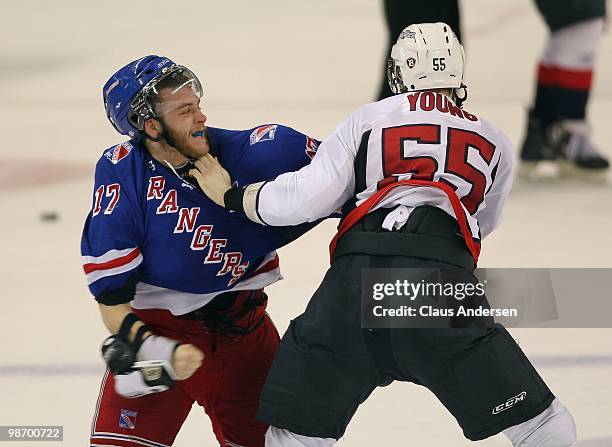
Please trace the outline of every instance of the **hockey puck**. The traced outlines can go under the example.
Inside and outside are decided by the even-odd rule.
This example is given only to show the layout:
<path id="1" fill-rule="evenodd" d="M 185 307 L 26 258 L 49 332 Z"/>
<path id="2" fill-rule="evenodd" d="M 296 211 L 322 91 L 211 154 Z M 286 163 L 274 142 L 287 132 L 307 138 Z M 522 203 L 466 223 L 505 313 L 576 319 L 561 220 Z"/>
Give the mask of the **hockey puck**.
<path id="1" fill-rule="evenodd" d="M 40 220 L 44 222 L 54 222 L 58 220 L 59 216 L 57 212 L 53 211 L 45 211 L 47 212 L 42 212 L 40 215 Z"/>

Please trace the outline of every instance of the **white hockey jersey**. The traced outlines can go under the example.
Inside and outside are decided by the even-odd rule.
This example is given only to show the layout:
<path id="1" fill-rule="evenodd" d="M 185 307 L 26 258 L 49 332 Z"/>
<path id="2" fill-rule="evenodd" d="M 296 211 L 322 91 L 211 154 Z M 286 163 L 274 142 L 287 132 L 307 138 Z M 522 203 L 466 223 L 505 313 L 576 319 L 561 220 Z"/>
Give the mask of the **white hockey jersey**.
<path id="1" fill-rule="evenodd" d="M 388 229 L 400 228 L 414 208 L 421 205 L 432 205 L 440 208 L 458 220 L 467 244 L 470 235 L 476 245 L 500 223 L 504 203 L 511 188 L 513 176 L 514 150 L 506 136 L 490 123 L 457 107 L 446 95 L 433 92 L 418 92 L 394 96 L 378 102 L 365 105 L 350 115 L 321 145 L 312 163 L 295 172 L 286 173 L 263 185 L 256 196 L 255 219 L 267 225 L 292 225 L 321 218 L 351 201 L 358 207 L 370 197 L 369 211 L 382 207 L 394 208 L 382 226 Z"/>

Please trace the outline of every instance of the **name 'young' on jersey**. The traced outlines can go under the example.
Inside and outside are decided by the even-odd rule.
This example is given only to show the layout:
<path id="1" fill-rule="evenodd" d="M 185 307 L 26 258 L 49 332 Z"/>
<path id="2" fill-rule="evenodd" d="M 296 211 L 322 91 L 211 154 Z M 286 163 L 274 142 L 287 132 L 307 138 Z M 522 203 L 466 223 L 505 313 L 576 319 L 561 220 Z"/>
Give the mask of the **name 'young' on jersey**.
<path id="1" fill-rule="evenodd" d="M 203 306 L 219 293 L 230 290 L 259 289 L 281 279 L 278 258 L 274 250 L 297 238 L 314 225 L 310 224 L 293 227 L 265 228 L 250 221 L 238 213 L 232 213 L 210 201 L 196 186 L 195 180 L 184 175 L 190 166 L 178 171 L 152 158 L 144 146 L 129 141 L 106 150 L 96 165 L 93 205 L 85 223 L 81 246 L 83 266 L 91 292 L 99 302 L 110 305 L 130 301 L 134 308 L 163 308 L 179 315 Z M 309 163 L 320 142 L 287 127 L 271 124 L 244 131 L 234 131 L 212 128 L 207 129 L 212 154 L 226 167 L 235 185 L 240 186 L 257 181 L 273 179 L 281 173 L 296 170 Z"/>
<path id="2" fill-rule="evenodd" d="M 460 202 L 458 208 L 465 216 L 467 222 L 466 235 L 470 234 L 476 242 L 487 235 L 500 223 L 503 205 L 511 187 L 513 174 L 514 152 L 511 143 L 501 131 L 486 121 L 458 107 L 446 96 L 438 92 L 425 91 L 398 95 L 362 107 L 350 115 L 321 145 L 313 163 L 297 172 L 283 174 L 274 181 L 264 184 L 259 191 L 256 212 L 267 225 L 287 225 L 315 220 L 344 205 L 357 206 L 386 186 L 398 181 L 411 179 L 434 183 L 445 187 L 403 185 L 388 192 L 372 210 L 382 207 L 398 209 L 390 213 L 383 226 L 388 230 L 401 227 L 414 207 L 422 205 L 436 206 L 457 218 L 445 189 L 456 195 Z"/>

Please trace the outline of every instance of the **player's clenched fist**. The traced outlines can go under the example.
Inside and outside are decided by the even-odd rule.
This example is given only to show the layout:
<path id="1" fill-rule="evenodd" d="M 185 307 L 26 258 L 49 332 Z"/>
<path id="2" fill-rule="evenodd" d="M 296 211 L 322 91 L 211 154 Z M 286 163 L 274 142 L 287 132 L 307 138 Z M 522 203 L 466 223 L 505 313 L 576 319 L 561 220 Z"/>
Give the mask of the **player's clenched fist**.
<path id="1" fill-rule="evenodd" d="M 178 379 L 179 380 L 184 380 L 192 376 L 201 365 L 204 358 L 203 352 L 192 344 L 181 344 L 175 349 L 172 365 Z"/>
<path id="2" fill-rule="evenodd" d="M 200 187 L 207 196 L 218 205 L 224 206 L 224 195 L 231 187 L 231 179 L 229 174 L 221 165 L 216 158 L 209 154 L 207 154 L 194 162 L 197 169 L 190 170 L 189 174 L 196 179 Z"/>
<path id="3" fill-rule="evenodd" d="M 135 398 L 154 393 L 159 393 L 167 390 L 172 387 L 177 380 L 184 380 L 192 376 L 201 365 L 204 358 L 203 352 L 192 344 L 181 344 L 177 341 L 162 336 L 150 335 L 143 341 L 141 346 L 134 352 L 133 346 L 113 334 L 105 340 L 102 347 L 102 354 L 110 370 L 114 376 L 116 393 L 124 397 Z"/>

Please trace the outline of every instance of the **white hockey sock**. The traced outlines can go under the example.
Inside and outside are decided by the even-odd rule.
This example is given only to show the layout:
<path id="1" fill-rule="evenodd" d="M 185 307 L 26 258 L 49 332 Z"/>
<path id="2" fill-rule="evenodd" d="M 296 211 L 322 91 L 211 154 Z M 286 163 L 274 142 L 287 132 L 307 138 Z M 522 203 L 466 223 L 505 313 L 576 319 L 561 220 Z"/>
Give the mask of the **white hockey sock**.
<path id="1" fill-rule="evenodd" d="M 272 426 L 271 425 L 266 433 L 265 442 L 265 447 L 331 447 L 336 444 L 336 440 L 332 438 L 322 438 L 310 437 L 296 434 L 284 429 L 280 429 Z"/>
<path id="2" fill-rule="evenodd" d="M 595 64 L 595 53 L 604 28 L 604 18 L 595 18 L 566 27 L 551 34 L 546 47 L 541 58 L 542 64 L 572 70 L 592 70 Z"/>
<path id="3" fill-rule="evenodd" d="M 577 437 L 576 427 L 573 418 L 567 409 L 562 405 L 558 399 L 554 399 L 550 406 L 537 416 L 521 424 L 508 428 L 502 432 L 510 439 L 514 447 L 570 447 L 575 445 Z"/>

